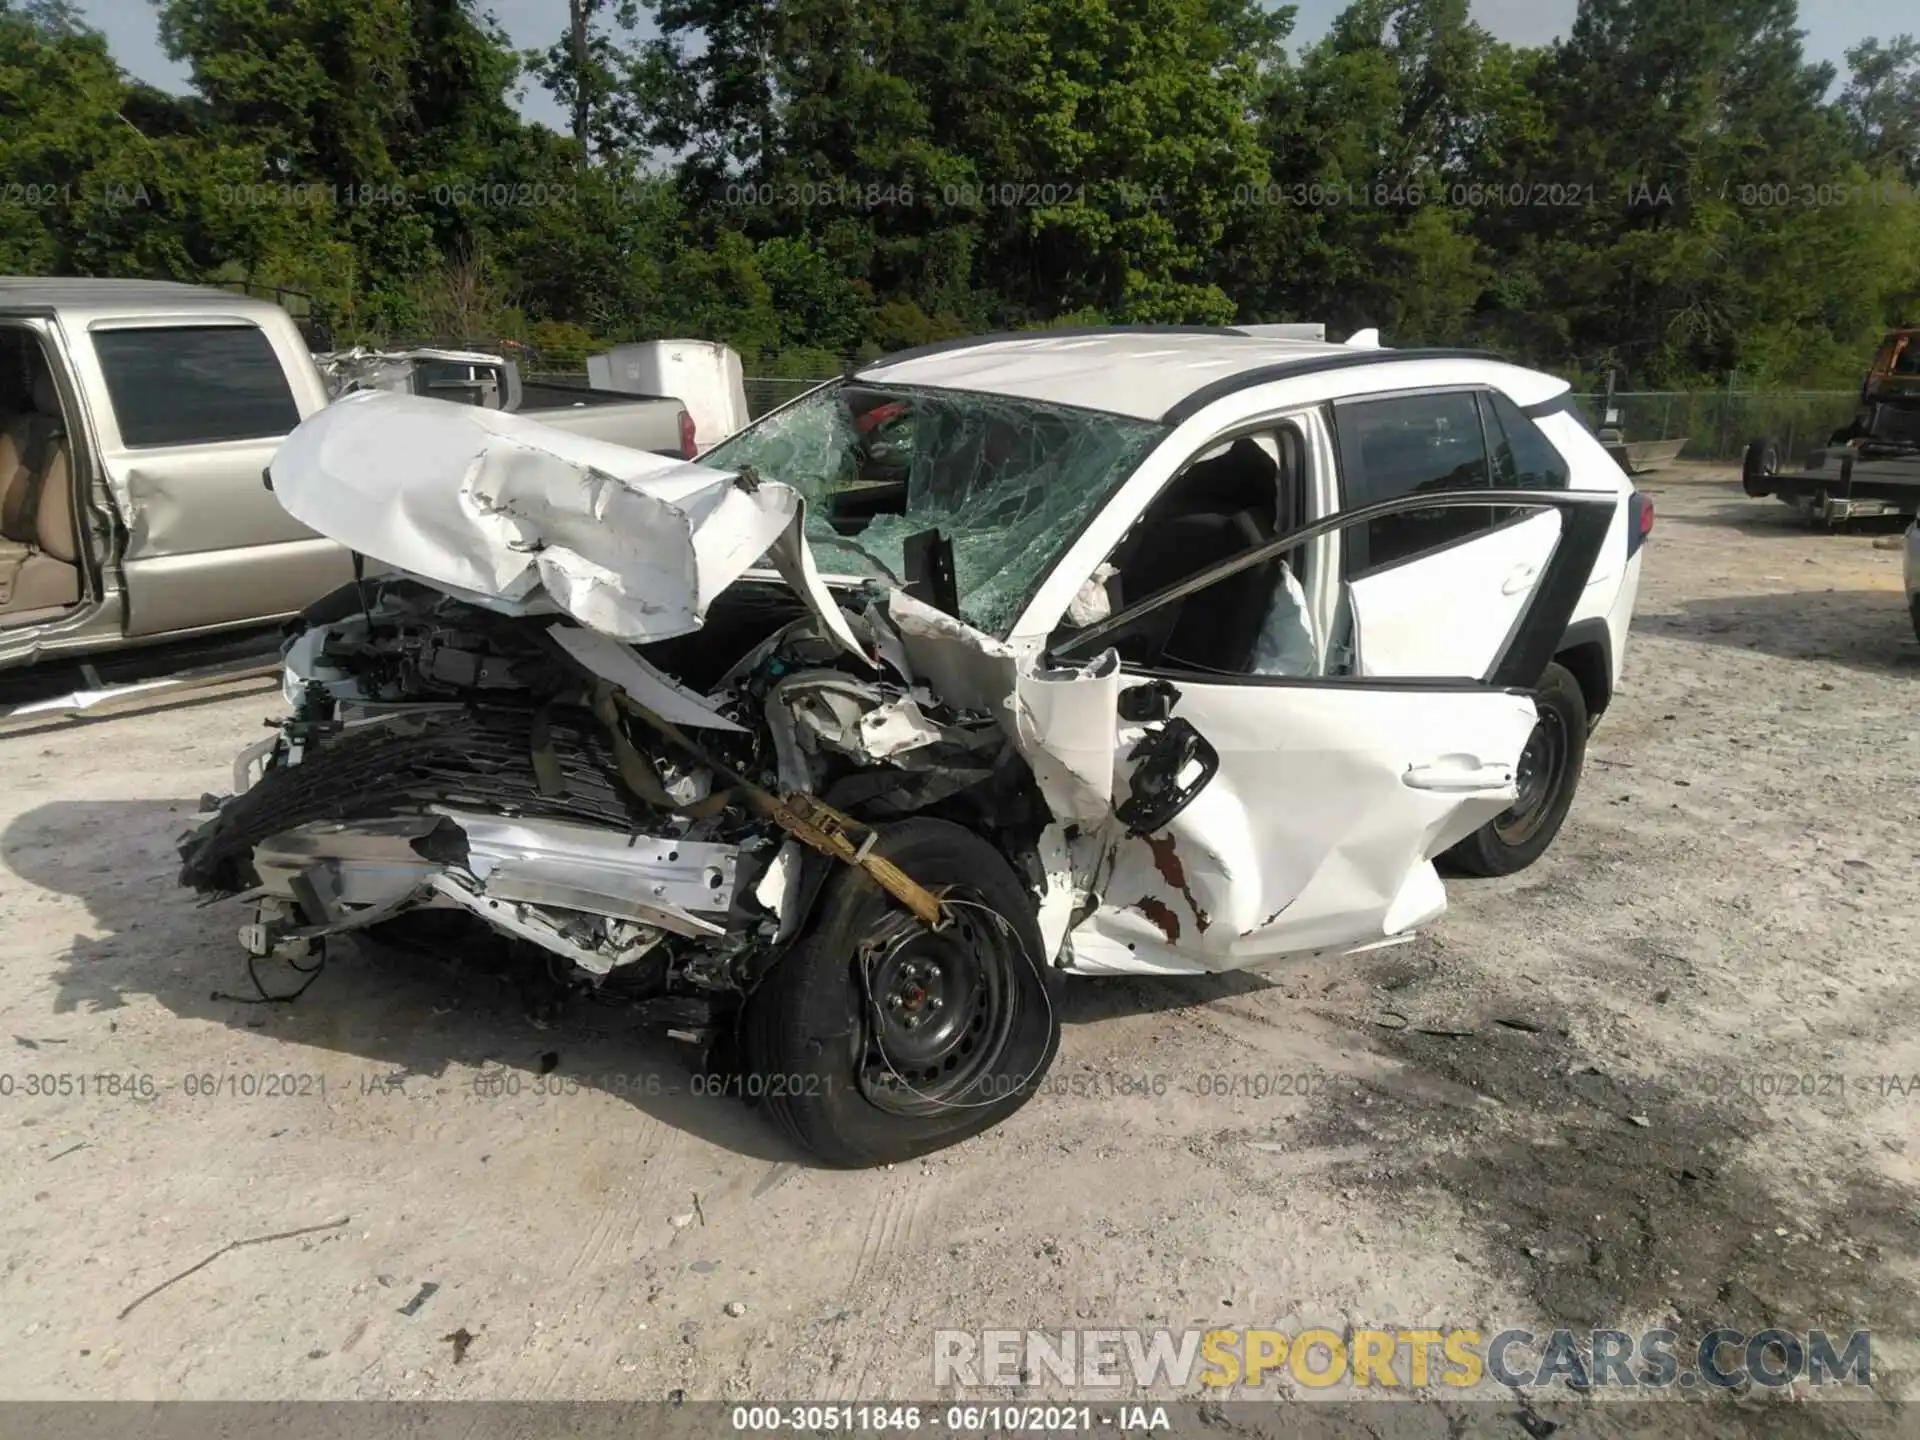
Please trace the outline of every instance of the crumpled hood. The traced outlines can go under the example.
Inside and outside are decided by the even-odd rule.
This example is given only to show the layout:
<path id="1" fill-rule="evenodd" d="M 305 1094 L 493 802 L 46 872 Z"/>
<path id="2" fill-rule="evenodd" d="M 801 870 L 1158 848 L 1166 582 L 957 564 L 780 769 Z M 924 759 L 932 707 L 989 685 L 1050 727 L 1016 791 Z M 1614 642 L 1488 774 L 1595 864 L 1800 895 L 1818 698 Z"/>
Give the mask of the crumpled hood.
<path id="1" fill-rule="evenodd" d="M 348 396 L 308 418 L 286 438 L 269 467 L 275 497 L 294 518 L 351 549 L 466 599 L 514 614 L 558 610 L 605 634 L 639 644 L 698 630 L 713 599 L 763 559 L 809 602 L 848 651 L 865 655 L 820 577 L 804 538 L 804 498 L 790 486 L 770 480 L 749 486 L 736 475 L 578 435 L 514 414 L 408 395 L 368 392 Z"/>

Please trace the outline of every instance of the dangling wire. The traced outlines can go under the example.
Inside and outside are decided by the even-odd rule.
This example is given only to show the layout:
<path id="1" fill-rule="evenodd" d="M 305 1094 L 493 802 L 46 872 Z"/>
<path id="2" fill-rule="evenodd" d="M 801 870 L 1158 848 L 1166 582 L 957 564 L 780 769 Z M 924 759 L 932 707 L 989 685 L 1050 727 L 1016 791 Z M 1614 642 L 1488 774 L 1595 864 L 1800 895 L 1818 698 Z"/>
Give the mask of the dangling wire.
<path id="1" fill-rule="evenodd" d="M 979 902 L 942 896 L 942 906 L 962 906 L 982 911 L 998 926 L 1003 934 L 1011 936 L 1039 982 L 1039 990 L 1047 1012 L 1049 1029 L 1052 1024 L 1052 1005 L 1044 974 L 1025 945 L 1024 940 L 1006 918 L 990 907 Z M 875 1046 L 888 1072 L 897 1084 L 926 1104 L 948 1109 L 965 1110 L 988 1107 L 1001 1102 L 1006 1096 L 972 1102 L 943 1100 L 917 1089 L 896 1068 L 876 1038 Z M 868 1004 L 872 1008 L 877 1029 L 884 1024 L 884 1015 L 873 994 L 872 971 L 878 957 L 873 957 L 861 974 Z M 1038 1074 L 1045 1064 L 1044 1059 L 1035 1063 L 1013 1088 L 1017 1091 L 1026 1087 Z"/>
<path id="2" fill-rule="evenodd" d="M 319 942 L 317 959 L 312 966 L 303 966 L 288 958 L 286 962 L 291 969 L 307 978 L 289 993 L 276 995 L 268 992 L 257 973 L 256 965 L 258 957 L 249 952 L 246 964 L 247 973 L 257 992 L 257 997 L 236 996 L 217 990 L 210 995 L 212 1000 L 246 1004 L 290 1003 L 300 997 L 318 977 L 327 964 L 328 952 L 324 938 Z"/>

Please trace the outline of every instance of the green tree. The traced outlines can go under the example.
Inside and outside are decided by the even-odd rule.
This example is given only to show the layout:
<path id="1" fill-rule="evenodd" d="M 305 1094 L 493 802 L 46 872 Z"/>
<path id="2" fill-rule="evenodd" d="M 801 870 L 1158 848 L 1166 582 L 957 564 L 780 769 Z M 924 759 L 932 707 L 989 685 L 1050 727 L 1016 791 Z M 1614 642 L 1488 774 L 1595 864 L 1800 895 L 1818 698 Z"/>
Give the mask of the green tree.
<path id="1" fill-rule="evenodd" d="M 630 151 L 645 125 L 625 81 L 636 59 L 631 46 L 621 39 L 635 32 L 639 13 L 637 0 L 568 0 L 568 29 L 545 50 L 529 51 L 524 58 L 528 70 L 569 113 L 571 134 L 583 157 Z"/>
<path id="2" fill-rule="evenodd" d="M 208 133 L 203 106 L 180 102 L 129 80 L 111 58 L 103 37 L 80 22 L 76 10 L 65 4 L 14 5 L 0 0 L 0 169 L 18 189 L 18 197 L 0 206 L 0 270 L 18 273 L 159 276 L 193 280 L 222 272 L 279 278 L 301 271 L 300 256 L 322 261 L 330 255 L 324 227 L 298 208 L 250 205 L 245 187 L 261 174 L 262 153 Z"/>
<path id="3" fill-rule="evenodd" d="M 1875 174 L 1891 173 L 1911 185 L 1920 185 L 1920 40 L 1904 32 L 1883 46 L 1877 39 L 1868 39 L 1846 52 L 1851 76 L 1841 99 L 1842 109 L 1858 134 L 1865 162 Z"/>

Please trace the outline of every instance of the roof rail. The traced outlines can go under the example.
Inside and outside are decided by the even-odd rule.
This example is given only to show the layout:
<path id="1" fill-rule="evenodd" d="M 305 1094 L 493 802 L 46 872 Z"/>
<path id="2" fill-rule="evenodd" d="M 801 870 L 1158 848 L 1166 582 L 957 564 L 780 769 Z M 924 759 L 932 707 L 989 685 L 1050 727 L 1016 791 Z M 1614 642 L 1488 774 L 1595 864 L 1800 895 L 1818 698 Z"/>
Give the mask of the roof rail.
<path id="1" fill-rule="evenodd" d="M 1220 398 L 1274 380 L 1369 365 L 1441 359 L 1486 361 L 1507 364 L 1503 357 L 1479 350 L 1433 348 L 1429 349 L 1361 349 L 1320 353 L 1224 376 L 1197 389 L 1169 409 L 1161 420 L 1171 426 L 1180 424 Z"/>
<path id="2" fill-rule="evenodd" d="M 1111 325 L 1064 327 L 997 332 L 936 342 L 883 355 L 856 368 L 853 372 L 857 376 L 872 369 L 938 354 L 954 352 L 995 343 L 1043 338 L 1173 334 L 1245 337 L 1249 332 L 1243 328 L 1219 325 L 1121 324 Z"/>

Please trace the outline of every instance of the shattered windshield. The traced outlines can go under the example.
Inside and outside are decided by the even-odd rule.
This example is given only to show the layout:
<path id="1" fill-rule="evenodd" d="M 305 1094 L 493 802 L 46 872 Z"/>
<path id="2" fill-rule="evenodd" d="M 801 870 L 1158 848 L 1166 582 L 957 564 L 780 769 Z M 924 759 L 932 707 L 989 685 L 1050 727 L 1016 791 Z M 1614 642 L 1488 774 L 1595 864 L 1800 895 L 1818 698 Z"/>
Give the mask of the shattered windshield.
<path id="1" fill-rule="evenodd" d="M 807 536 L 823 571 L 904 583 L 906 541 L 934 529 L 952 545 L 960 618 L 988 634 L 1005 635 L 1044 575 L 1167 429 L 1159 423 L 1084 409 L 966 391 L 876 386 L 845 380 L 823 388 L 702 455 L 701 464 L 728 470 L 751 467 L 760 477 L 783 482 L 802 492 L 808 503 Z"/>

